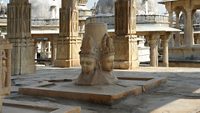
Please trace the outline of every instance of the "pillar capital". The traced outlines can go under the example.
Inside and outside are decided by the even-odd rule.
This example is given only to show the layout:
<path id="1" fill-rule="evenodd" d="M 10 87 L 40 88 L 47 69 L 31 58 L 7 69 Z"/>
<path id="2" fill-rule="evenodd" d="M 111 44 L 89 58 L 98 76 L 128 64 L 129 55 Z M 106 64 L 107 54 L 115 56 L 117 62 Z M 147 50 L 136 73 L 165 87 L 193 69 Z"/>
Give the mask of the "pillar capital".
<path id="1" fill-rule="evenodd" d="M 171 33 L 167 32 L 169 33 L 165 33 L 165 34 L 160 36 L 161 38 L 161 40 L 165 41 L 169 41 L 171 37 L 170 38 Z"/>
<path id="2" fill-rule="evenodd" d="M 151 34 L 148 38 L 150 42 L 150 44 L 157 44 L 158 42 L 158 40 L 160 36 L 160 34 L 156 33 L 152 34 Z"/>

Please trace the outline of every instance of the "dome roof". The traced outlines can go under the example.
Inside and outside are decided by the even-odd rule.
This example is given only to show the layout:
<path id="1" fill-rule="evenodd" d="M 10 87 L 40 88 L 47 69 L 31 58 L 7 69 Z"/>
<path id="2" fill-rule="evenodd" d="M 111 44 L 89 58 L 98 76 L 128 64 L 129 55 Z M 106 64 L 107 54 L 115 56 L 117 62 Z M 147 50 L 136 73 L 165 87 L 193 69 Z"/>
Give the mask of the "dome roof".
<path id="1" fill-rule="evenodd" d="M 116 0 L 99 0 L 96 6 L 96 12 L 97 16 L 99 14 L 114 14 L 114 9 L 115 11 L 114 4 Z"/>

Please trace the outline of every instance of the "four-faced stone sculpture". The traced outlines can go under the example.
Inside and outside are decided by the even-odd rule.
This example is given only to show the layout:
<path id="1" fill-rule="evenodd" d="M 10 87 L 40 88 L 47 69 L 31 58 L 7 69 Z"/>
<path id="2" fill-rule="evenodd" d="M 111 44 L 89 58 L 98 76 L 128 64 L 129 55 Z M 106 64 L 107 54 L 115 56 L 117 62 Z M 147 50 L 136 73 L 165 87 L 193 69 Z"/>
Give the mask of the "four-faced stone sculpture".
<path id="1" fill-rule="evenodd" d="M 117 78 L 112 74 L 114 59 L 114 47 L 112 38 L 110 37 L 106 31 L 107 31 L 107 26 L 103 23 L 88 23 L 90 24 L 86 25 L 86 34 L 83 39 L 80 54 L 80 62 L 82 69 L 81 73 L 76 81 L 76 84 L 79 85 L 106 85 L 113 84 L 117 82 Z M 97 35 L 95 37 L 95 34 L 99 34 Z"/>

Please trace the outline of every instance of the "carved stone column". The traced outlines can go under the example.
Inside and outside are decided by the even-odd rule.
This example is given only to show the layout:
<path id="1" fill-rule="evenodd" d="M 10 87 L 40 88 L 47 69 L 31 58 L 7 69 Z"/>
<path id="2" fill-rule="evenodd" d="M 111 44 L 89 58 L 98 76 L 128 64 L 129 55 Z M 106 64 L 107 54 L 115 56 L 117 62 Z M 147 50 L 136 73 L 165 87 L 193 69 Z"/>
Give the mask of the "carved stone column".
<path id="1" fill-rule="evenodd" d="M 34 73 L 36 69 L 35 68 L 34 55 L 34 51 L 35 49 L 33 40 L 31 37 L 31 4 L 29 4 L 28 0 L 12 0 L 8 5 L 8 9 L 7 28 L 7 37 L 13 45 L 12 54 L 12 75 L 16 75 L 25 74 Z"/>
<path id="2" fill-rule="evenodd" d="M 56 55 L 57 51 L 56 53 L 57 49 L 57 45 L 56 40 L 58 37 L 54 37 L 53 39 L 52 37 L 51 44 L 51 48 L 52 46 L 51 53 L 51 61 L 53 65 L 56 59 Z"/>
<path id="3" fill-rule="evenodd" d="M 174 46 L 176 47 L 180 47 L 181 46 L 180 39 L 180 32 L 176 32 L 175 37 L 175 41 Z M 179 21 L 180 21 L 179 17 L 180 11 L 179 10 L 175 12 L 176 14 L 176 28 L 179 29 L 180 29 L 180 26 Z"/>
<path id="4" fill-rule="evenodd" d="M 138 50 L 136 36 L 136 7 L 135 0 L 117 0 L 115 4 L 115 32 L 117 36 L 116 37 L 114 40 L 115 46 L 115 68 L 128 69 L 134 69 L 135 67 L 139 67 L 138 54 Z"/>
<path id="5" fill-rule="evenodd" d="M 173 27 L 173 12 L 170 8 L 170 10 L 168 10 L 169 14 L 169 27 Z M 174 47 L 174 38 L 170 38 L 169 42 L 169 46 L 172 47 Z M 171 37 L 173 37 L 172 34 Z"/>
<path id="6" fill-rule="evenodd" d="M 193 26 L 192 19 L 193 18 L 192 14 L 192 10 L 191 9 L 187 9 L 186 12 L 186 16 L 185 27 L 185 31 L 184 35 L 185 33 L 184 38 L 185 42 L 185 46 L 192 46 L 194 43 Z"/>
<path id="7" fill-rule="evenodd" d="M 151 34 L 151 36 L 149 38 L 150 54 L 150 66 L 157 67 L 158 67 L 158 42 L 159 34 Z"/>
<path id="8" fill-rule="evenodd" d="M 163 38 L 160 40 L 162 40 L 163 52 L 163 66 L 168 67 L 169 67 L 169 60 L 168 47 L 168 43 L 170 34 L 167 34 L 161 37 Z"/>
<path id="9" fill-rule="evenodd" d="M 52 50 L 51 45 L 51 41 L 46 42 L 48 43 L 47 58 L 51 58 L 51 48 Z"/>
<path id="10" fill-rule="evenodd" d="M 54 66 L 61 67 L 70 67 L 79 66 L 79 54 L 81 44 L 81 40 L 79 36 L 78 35 L 79 28 L 78 21 L 78 0 L 62 0 L 62 7 L 60 10 L 60 30 L 59 37 L 57 41 L 57 50 L 56 61 L 54 62 Z"/>

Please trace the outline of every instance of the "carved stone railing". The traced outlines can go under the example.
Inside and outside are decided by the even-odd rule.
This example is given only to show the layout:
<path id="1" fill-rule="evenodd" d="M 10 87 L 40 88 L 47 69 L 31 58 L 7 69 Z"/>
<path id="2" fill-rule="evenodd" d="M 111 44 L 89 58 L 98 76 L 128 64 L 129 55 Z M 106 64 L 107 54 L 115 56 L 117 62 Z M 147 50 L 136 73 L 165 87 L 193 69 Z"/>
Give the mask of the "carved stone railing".
<path id="1" fill-rule="evenodd" d="M 55 26 L 59 26 L 59 19 L 32 19 L 31 23 L 33 27 L 34 26 L 49 26 L 47 25 Z"/>
<path id="2" fill-rule="evenodd" d="M 1 113 L 2 107 L 2 101 L 3 97 L 9 94 L 10 93 L 11 85 L 11 51 L 12 45 L 6 40 L 1 37 L 0 38 L 0 113 Z"/>
<path id="3" fill-rule="evenodd" d="M 160 15 L 137 15 L 137 19 L 136 17 L 137 21 L 136 19 L 137 24 L 154 24 L 159 23 L 164 24 L 168 24 L 168 16 Z"/>
<path id="4" fill-rule="evenodd" d="M 168 16 L 160 15 L 137 15 L 136 19 L 136 23 L 139 24 L 168 24 Z M 108 29 L 113 29 L 115 25 L 115 19 L 114 15 L 98 15 L 96 16 L 87 18 L 86 23 L 95 22 L 100 22 L 107 23 L 108 27 Z"/>

